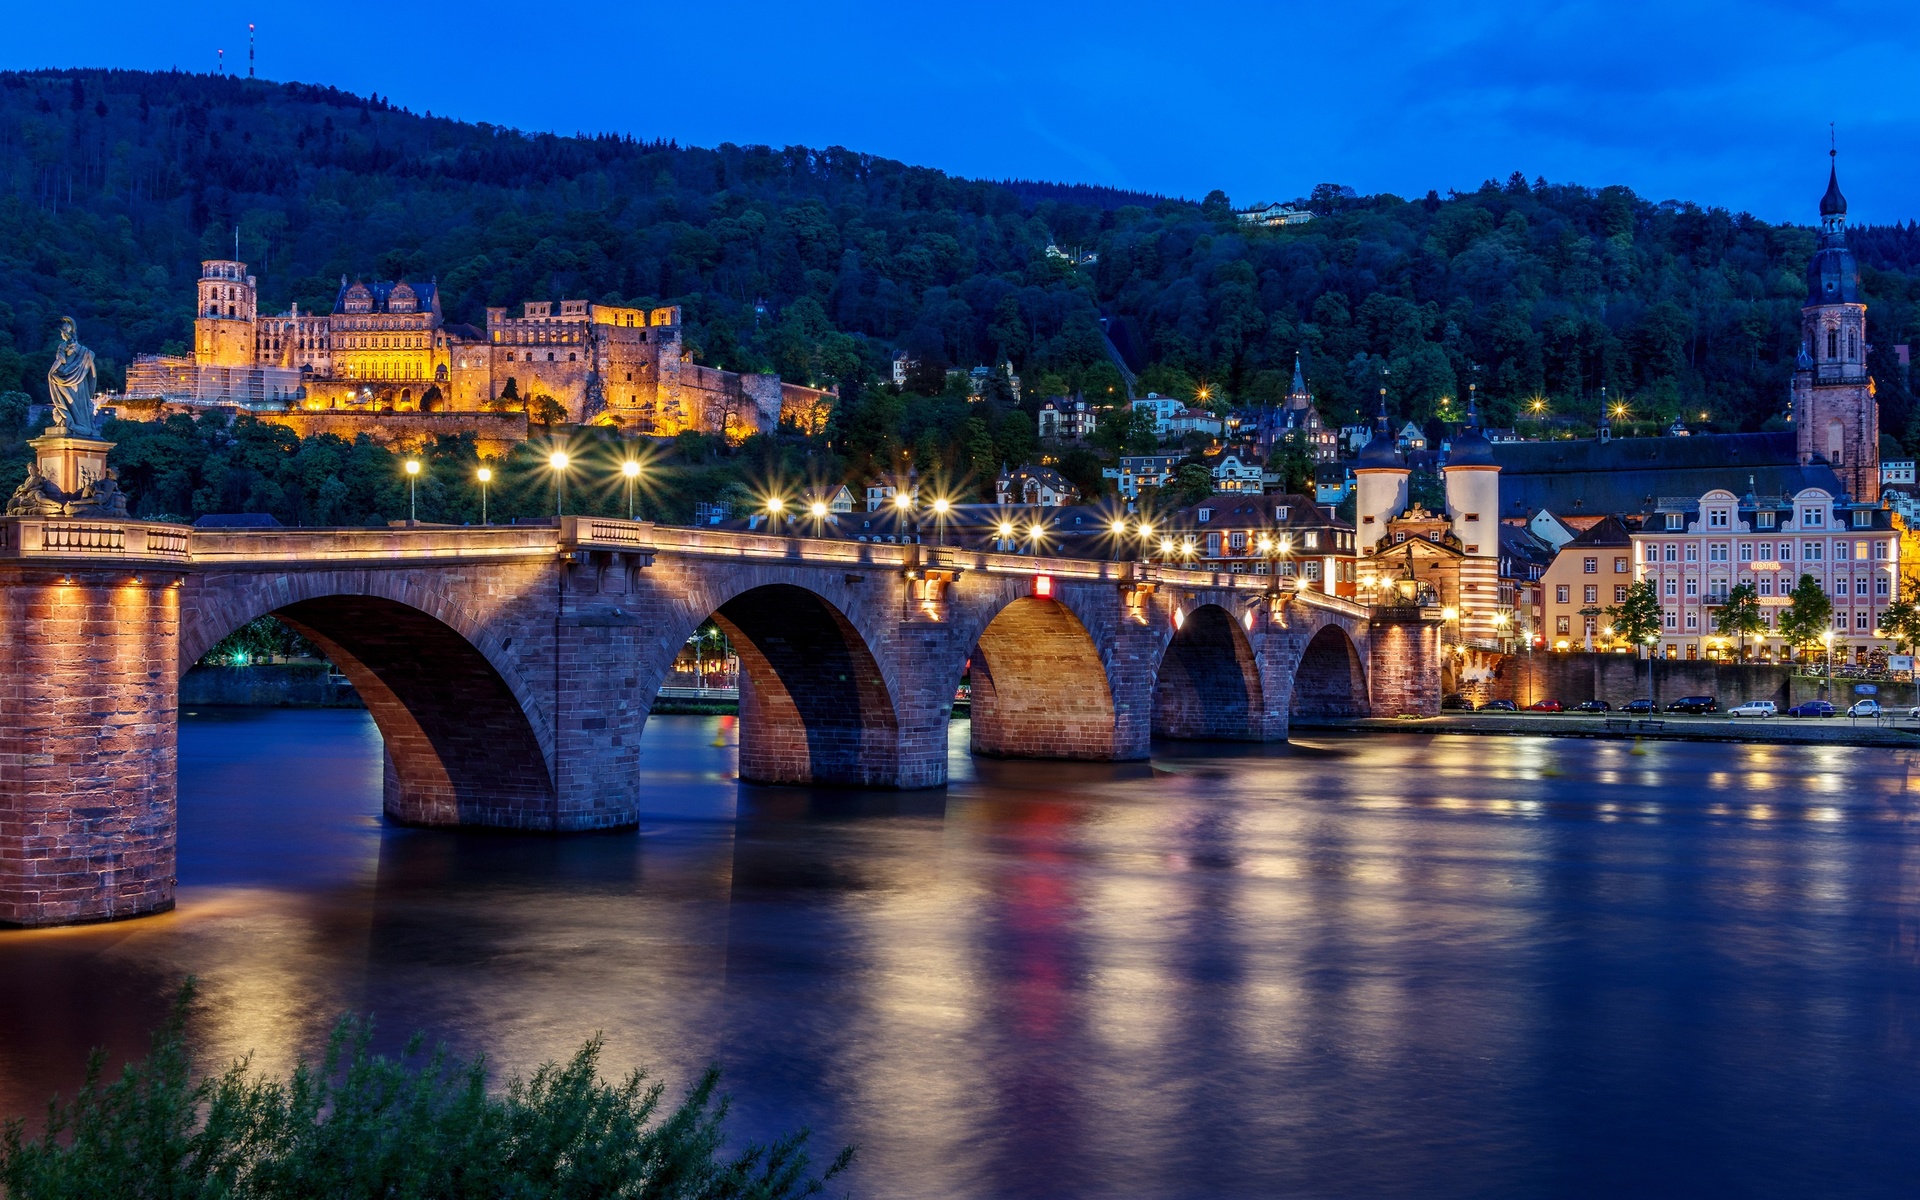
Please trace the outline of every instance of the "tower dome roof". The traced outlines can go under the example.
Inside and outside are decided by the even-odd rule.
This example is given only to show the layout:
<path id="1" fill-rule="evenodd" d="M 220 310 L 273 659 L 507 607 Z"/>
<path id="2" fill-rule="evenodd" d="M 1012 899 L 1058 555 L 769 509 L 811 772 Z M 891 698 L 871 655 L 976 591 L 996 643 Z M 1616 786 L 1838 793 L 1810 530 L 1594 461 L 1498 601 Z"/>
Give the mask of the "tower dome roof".
<path id="1" fill-rule="evenodd" d="M 1359 452 L 1356 465 L 1358 469 L 1390 469 L 1407 470 L 1405 460 L 1398 450 L 1391 432 L 1376 432 L 1373 438 Z"/>
<path id="2" fill-rule="evenodd" d="M 1477 425 L 1468 427 L 1450 442 L 1446 470 L 1458 467 L 1482 467 L 1495 465 L 1491 444 Z"/>
<path id="3" fill-rule="evenodd" d="M 1837 164 L 1830 168 L 1830 178 L 1828 187 L 1820 201 L 1819 210 L 1822 217 L 1843 216 L 1847 214 L 1847 202 L 1837 183 Z"/>

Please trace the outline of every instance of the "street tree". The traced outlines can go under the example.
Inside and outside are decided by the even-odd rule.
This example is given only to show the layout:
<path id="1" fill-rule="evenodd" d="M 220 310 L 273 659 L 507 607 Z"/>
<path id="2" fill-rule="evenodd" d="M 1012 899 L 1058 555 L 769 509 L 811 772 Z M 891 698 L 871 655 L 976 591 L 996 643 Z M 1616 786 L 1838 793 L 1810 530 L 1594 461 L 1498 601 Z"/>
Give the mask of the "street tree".
<path id="1" fill-rule="evenodd" d="M 1817 580 L 1811 574 L 1802 574 L 1797 585 L 1790 594 L 1790 605 L 1781 612 L 1777 624 L 1777 632 L 1788 645 L 1798 651 L 1822 642 L 1823 637 L 1831 628 L 1832 602 Z"/>
<path id="2" fill-rule="evenodd" d="M 1618 638 L 1626 640 L 1637 648 L 1658 636 L 1661 625 L 1662 610 L 1654 585 L 1650 580 L 1643 580 L 1629 586 L 1624 601 L 1605 609 Z"/>
<path id="3" fill-rule="evenodd" d="M 1757 588 L 1752 583 L 1744 583 L 1731 588 L 1714 618 L 1716 629 L 1722 634 L 1735 638 L 1739 654 L 1743 661 L 1746 656 L 1746 638 L 1763 636 L 1766 626 L 1761 610 Z"/>
<path id="4" fill-rule="evenodd" d="M 1880 622 L 1881 629 L 1899 645 L 1911 651 L 1920 644 L 1920 577 L 1911 576 L 1903 580 L 1899 597 L 1884 613 Z"/>

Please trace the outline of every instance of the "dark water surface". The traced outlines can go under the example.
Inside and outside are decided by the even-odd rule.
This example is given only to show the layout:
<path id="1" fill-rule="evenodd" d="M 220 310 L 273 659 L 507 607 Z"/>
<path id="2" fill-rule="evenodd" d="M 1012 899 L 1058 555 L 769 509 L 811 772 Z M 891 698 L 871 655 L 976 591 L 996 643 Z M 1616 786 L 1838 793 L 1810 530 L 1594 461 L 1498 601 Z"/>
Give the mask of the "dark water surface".
<path id="1" fill-rule="evenodd" d="M 289 1047 L 312 1052 L 343 1009 L 375 1012 L 391 1045 L 416 1029 L 521 1072 L 605 1030 L 610 1074 L 642 1063 L 679 1086 L 710 1060 L 724 1065 L 742 1133 L 812 1125 L 823 1148 L 860 1144 L 853 1193 L 865 1197 L 1548 1196 L 1912 1196 L 1920 1192 L 1920 791 L 1913 754 L 1874 749 L 1407 736 L 1319 737 L 1274 750 L 1162 745 L 1150 767 L 971 762 L 956 724 L 955 783 L 944 792 L 883 794 L 741 787 L 723 718 L 655 718 L 645 739 L 648 816 L 641 834 L 551 839 L 388 829 L 379 822 L 379 738 L 363 712 L 202 712 L 181 725 L 181 904 L 175 914 L 105 927 L 0 934 L 0 1111 L 26 1114 L 75 1081 L 89 1046 L 136 1052 L 183 974 L 204 980 L 201 1045 L 284 1070 Z"/>

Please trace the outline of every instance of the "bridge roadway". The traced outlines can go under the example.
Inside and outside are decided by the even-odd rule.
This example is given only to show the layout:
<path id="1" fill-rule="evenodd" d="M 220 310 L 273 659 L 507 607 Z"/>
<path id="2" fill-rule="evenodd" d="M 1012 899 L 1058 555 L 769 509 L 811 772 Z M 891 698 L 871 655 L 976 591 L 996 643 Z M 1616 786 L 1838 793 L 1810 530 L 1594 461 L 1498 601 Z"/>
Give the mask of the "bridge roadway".
<path id="1" fill-rule="evenodd" d="M 710 615 L 727 632 L 742 662 L 739 774 L 753 782 L 921 788 L 945 784 L 950 701 L 971 661 L 973 752 L 986 755 L 1113 760 L 1146 758 L 1152 736 L 1268 741 L 1285 738 L 1290 714 L 1351 715 L 1438 711 L 1440 670 L 1437 622 L 1408 610 L 1372 610 L 1312 591 L 1273 591 L 1270 577 L 920 546 L 860 543 L 578 517 L 536 526 L 205 530 L 145 522 L 0 518 L 0 655 L 0 922 L 30 926 L 119 918 L 171 908 L 174 889 L 178 678 L 215 643 L 250 620 L 271 613 L 319 644 L 359 690 L 386 741 L 384 812 L 398 823 L 570 832 L 634 826 L 639 810 L 637 752 L 650 705 L 684 642 Z"/>

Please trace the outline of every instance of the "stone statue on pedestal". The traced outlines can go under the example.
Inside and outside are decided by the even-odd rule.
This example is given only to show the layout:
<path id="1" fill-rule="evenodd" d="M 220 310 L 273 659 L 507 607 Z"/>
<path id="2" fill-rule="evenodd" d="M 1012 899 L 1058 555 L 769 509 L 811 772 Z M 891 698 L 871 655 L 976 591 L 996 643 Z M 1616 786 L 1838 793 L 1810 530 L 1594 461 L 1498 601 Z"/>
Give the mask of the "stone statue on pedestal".
<path id="1" fill-rule="evenodd" d="M 60 344 L 48 373 L 48 387 L 56 425 L 65 430 L 69 437 L 98 438 L 94 401 L 97 376 L 94 354 L 77 340 L 77 324 L 72 317 L 63 317 L 60 326 Z"/>
<path id="2" fill-rule="evenodd" d="M 76 324 L 70 316 L 61 320 L 59 346 L 47 378 L 56 424 L 30 443 L 38 458 L 7 502 L 5 516 L 124 518 L 127 514 L 127 501 L 106 461 L 113 444 L 100 439 L 94 400 L 98 372 L 92 352 L 78 341 Z"/>

